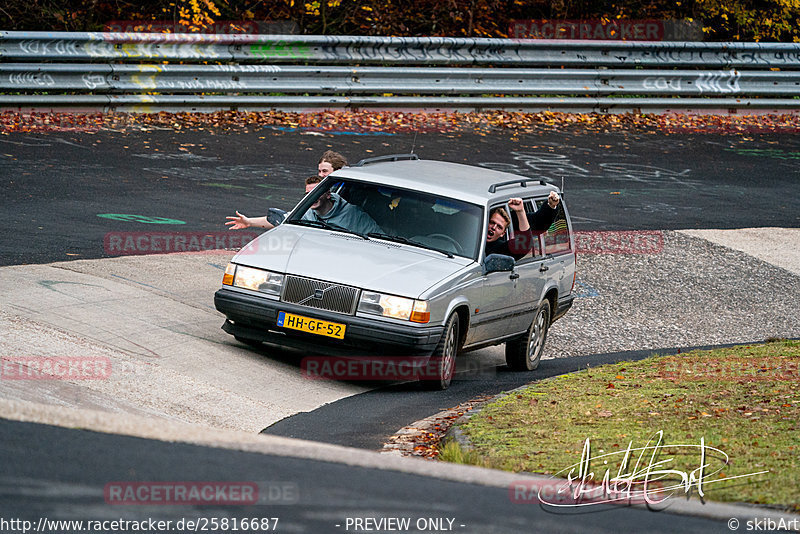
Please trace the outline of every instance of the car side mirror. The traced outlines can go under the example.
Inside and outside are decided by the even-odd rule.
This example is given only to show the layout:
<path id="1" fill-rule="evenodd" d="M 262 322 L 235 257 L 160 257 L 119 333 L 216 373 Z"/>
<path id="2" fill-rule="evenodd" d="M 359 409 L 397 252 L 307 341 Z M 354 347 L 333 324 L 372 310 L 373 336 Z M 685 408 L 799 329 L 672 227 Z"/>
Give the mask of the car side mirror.
<path id="1" fill-rule="evenodd" d="M 289 212 L 276 208 L 268 208 L 267 221 L 274 226 L 280 225 L 286 218 Z"/>
<path id="2" fill-rule="evenodd" d="M 484 275 L 493 272 L 504 272 L 513 271 L 515 264 L 515 259 L 511 256 L 499 254 L 490 254 L 485 258 L 483 263 Z"/>

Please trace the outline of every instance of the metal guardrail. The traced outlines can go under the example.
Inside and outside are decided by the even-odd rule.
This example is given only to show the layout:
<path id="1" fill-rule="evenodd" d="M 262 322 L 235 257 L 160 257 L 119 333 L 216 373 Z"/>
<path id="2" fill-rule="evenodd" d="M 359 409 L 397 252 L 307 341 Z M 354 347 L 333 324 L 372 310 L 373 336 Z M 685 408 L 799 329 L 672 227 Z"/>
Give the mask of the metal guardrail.
<path id="1" fill-rule="evenodd" d="M 19 32 L 0 32 L 0 109 L 82 108 L 139 111 L 238 109 L 243 110 L 357 107 L 394 108 L 562 110 L 591 111 L 656 111 L 697 109 L 730 111 L 744 109 L 787 112 L 800 109 L 800 43 L 735 43 L 576 41 L 373 37 Z"/>
<path id="2" fill-rule="evenodd" d="M 778 95 L 796 95 L 800 86 L 800 71 L 779 72 L 767 71 L 725 71 L 586 69 L 523 69 L 371 67 L 289 66 L 265 65 L 174 65 L 49 64 L 21 63 L 0 65 L 0 91 L 89 91 L 119 93 L 146 91 L 173 93 L 222 92 L 264 92 L 342 94 L 362 94 L 388 92 L 406 94 L 483 94 L 490 93 L 530 95 L 540 94 L 643 95 Z"/>
<path id="3" fill-rule="evenodd" d="M 257 62 L 284 63 L 308 62 L 334 64 L 374 64 L 378 63 L 455 65 L 508 64 L 519 66 L 634 66 L 736 68 L 800 68 L 800 46 L 796 43 L 738 43 L 515 40 L 472 38 L 418 38 L 345 36 L 164 34 L 15 32 L 1 31 L 0 36 L 0 58 L 18 60 L 129 60 L 133 59 L 231 62 L 250 63 Z"/>

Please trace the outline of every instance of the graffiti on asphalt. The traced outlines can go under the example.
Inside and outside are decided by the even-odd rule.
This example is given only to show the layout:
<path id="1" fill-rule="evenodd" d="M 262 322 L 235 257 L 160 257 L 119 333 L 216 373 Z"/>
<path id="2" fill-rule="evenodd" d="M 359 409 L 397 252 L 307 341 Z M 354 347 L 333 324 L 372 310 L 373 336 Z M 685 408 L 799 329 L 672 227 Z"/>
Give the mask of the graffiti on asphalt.
<path id="1" fill-rule="evenodd" d="M 614 180 L 629 181 L 650 184 L 662 184 L 666 182 L 675 185 L 690 187 L 698 187 L 702 182 L 688 179 L 691 169 L 672 170 L 650 165 L 623 163 L 598 163 L 595 169 L 590 168 L 591 163 L 587 162 L 582 166 L 571 161 L 570 157 L 552 152 L 536 151 L 512 151 L 511 156 L 517 163 L 493 162 L 483 162 L 478 164 L 484 168 L 525 175 L 529 175 L 531 171 L 535 171 L 538 178 L 548 183 L 556 183 L 563 178 L 605 178 Z"/>
<path id="2" fill-rule="evenodd" d="M 267 164 L 265 165 L 228 165 L 213 167 L 192 166 L 168 167 L 146 167 L 141 170 L 161 175 L 201 182 L 211 181 L 215 182 L 265 180 L 284 182 L 273 186 L 279 188 L 297 190 L 302 190 L 302 181 L 305 177 L 315 173 L 313 168 L 301 165 Z"/>
<path id="3" fill-rule="evenodd" d="M 604 175 L 613 179 L 631 181 L 651 184 L 669 182 L 673 184 L 691 187 L 701 186 L 701 182 L 694 180 L 688 180 L 687 177 L 692 169 L 685 169 L 678 171 L 648 165 L 617 163 L 600 163 L 599 167 L 605 171 Z"/>
<path id="4" fill-rule="evenodd" d="M 788 151 L 776 148 L 768 148 L 764 149 L 756 148 L 726 148 L 725 151 L 733 152 L 738 155 L 747 156 L 765 157 L 770 158 L 784 160 L 800 160 L 800 151 Z"/>
<path id="5" fill-rule="evenodd" d="M 190 160 L 199 162 L 202 161 L 218 161 L 220 157 L 212 157 L 193 154 L 189 152 L 171 153 L 172 154 L 156 152 L 147 153 L 133 154 L 133 157 L 155 160 Z"/>
<path id="6" fill-rule="evenodd" d="M 125 221 L 138 222 L 148 224 L 186 224 L 186 222 L 180 220 L 167 218 L 146 216 L 131 214 L 121 214 L 108 213 L 104 214 L 97 214 L 98 217 L 119 221 Z"/>

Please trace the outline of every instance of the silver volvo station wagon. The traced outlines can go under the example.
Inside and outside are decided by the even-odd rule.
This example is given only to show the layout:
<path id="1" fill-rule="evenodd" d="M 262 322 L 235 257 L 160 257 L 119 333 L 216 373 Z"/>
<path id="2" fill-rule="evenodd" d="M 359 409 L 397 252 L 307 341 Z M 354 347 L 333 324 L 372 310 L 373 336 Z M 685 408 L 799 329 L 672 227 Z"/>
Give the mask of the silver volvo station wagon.
<path id="1" fill-rule="evenodd" d="M 533 234 L 522 255 L 485 254 L 492 210 L 500 206 L 512 221 L 503 238 L 512 242 L 518 232 L 507 201 L 522 197 L 525 214 L 531 217 L 546 205 L 548 195 L 557 188 L 540 181 L 490 169 L 440 161 L 422 160 L 414 155 L 393 155 L 367 159 L 329 175 L 290 212 L 283 223 L 261 235 L 234 256 L 225 271 L 222 288 L 215 293 L 215 307 L 227 317 L 222 329 L 248 344 L 265 342 L 326 355 L 401 355 L 425 358 L 434 371 L 419 379 L 432 389 L 447 389 L 454 373 L 458 353 L 505 342 L 506 363 L 514 370 L 532 370 L 538 368 L 549 326 L 572 306 L 577 265 L 571 223 L 564 201 L 559 202 L 545 230 Z M 319 217 L 322 204 L 328 211 Z"/>

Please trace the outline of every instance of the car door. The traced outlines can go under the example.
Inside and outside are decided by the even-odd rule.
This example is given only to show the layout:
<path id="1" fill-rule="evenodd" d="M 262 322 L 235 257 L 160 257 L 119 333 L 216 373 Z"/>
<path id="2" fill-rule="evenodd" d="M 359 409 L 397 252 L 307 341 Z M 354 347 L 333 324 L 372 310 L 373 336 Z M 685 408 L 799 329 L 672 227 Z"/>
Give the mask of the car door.
<path id="1" fill-rule="evenodd" d="M 543 263 L 549 278 L 557 284 L 559 298 L 566 296 L 571 292 L 575 268 L 573 241 L 571 237 L 571 227 L 563 201 L 559 205 L 555 221 L 546 232 L 542 234 L 545 258 Z M 538 198 L 535 203 L 539 206 L 547 200 Z"/>
<path id="2" fill-rule="evenodd" d="M 543 263 L 541 240 L 537 237 L 532 244 L 536 257 L 530 253 L 516 263 L 512 272 L 492 272 L 484 275 L 481 308 L 480 313 L 476 313 L 476 336 L 480 341 L 503 337 L 526 330 L 532 320 L 533 314 L 538 304 L 538 300 L 543 285 L 537 271 Z M 526 211 L 534 210 L 534 204 L 532 199 L 526 199 Z M 506 238 L 514 239 L 513 227 L 508 228 Z M 490 211 L 502 204 L 491 206 Z M 509 218 L 513 216 L 509 211 Z"/>
<path id="3" fill-rule="evenodd" d="M 516 262 L 515 271 L 519 275 L 514 292 L 510 299 L 511 305 L 508 311 L 509 313 L 507 334 L 513 334 L 526 332 L 531 323 L 540 300 L 548 274 L 547 260 L 543 253 L 543 243 L 540 235 L 535 234 L 530 253 Z M 526 214 L 531 215 L 536 209 L 536 201 L 531 198 L 523 198 Z"/>
<path id="4" fill-rule="evenodd" d="M 508 316 L 514 305 L 514 296 L 518 282 L 518 276 L 516 271 L 501 271 L 482 274 L 480 301 L 473 307 L 471 321 L 470 334 L 466 344 L 473 344 L 503 337 L 508 331 Z M 482 231 L 482 238 L 485 242 L 488 220 L 484 219 Z M 485 249 L 481 254 L 481 258 L 485 261 Z M 490 207 L 493 209 L 503 205 L 498 204 Z M 492 210 L 486 210 L 488 214 Z"/>
<path id="5" fill-rule="evenodd" d="M 471 329 L 473 336 L 468 340 L 470 344 L 498 338 L 505 336 L 509 330 L 508 317 L 514 306 L 514 297 L 518 283 L 517 273 L 505 271 L 489 273 L 484 275 L 481 293 L 480 305 L 475 307 Z"/>

